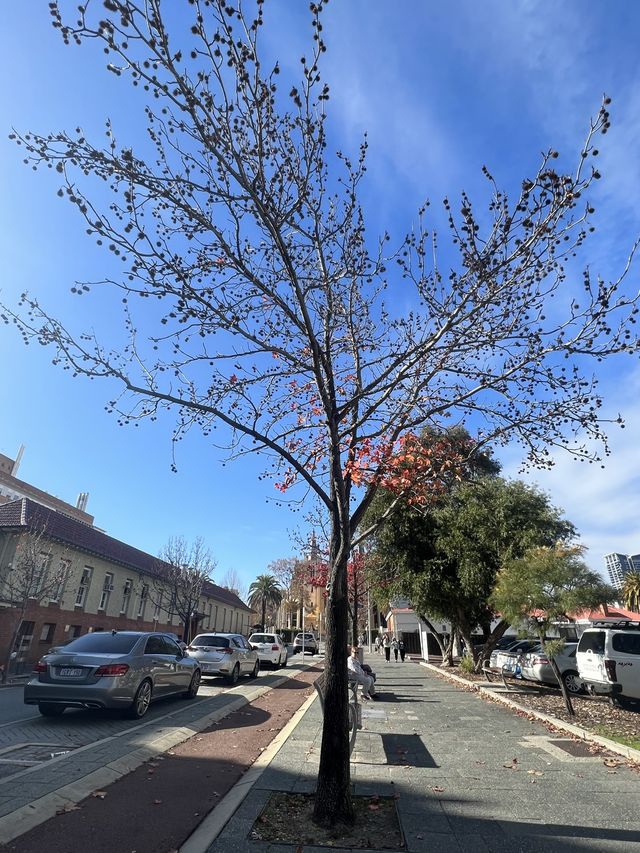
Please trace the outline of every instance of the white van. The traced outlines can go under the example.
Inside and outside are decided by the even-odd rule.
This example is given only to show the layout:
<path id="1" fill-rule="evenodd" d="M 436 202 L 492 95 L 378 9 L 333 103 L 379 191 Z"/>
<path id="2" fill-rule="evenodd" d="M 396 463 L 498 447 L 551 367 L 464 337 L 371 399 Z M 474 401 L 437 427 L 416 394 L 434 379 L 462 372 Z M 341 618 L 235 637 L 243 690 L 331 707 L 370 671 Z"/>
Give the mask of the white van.
<path id="1" fill-rule="evenodd" d="M 594 623 L 594 626 L 585 630 L 581 637 L 577 648 L 576 659 L 579 674 L 590 692 L 607 695 L 619 704 L 626 704 L 626 700 L 635 700 L 640 702 L 640 622 L 625 621 L 614 623 Z"/>

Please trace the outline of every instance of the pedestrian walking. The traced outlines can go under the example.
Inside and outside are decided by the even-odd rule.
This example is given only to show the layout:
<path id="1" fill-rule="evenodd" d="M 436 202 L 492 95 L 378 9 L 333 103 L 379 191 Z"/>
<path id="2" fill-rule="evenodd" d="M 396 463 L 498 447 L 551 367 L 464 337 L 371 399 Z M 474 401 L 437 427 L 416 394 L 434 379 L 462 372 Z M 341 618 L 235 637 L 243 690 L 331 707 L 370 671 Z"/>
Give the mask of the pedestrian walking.
<path id="1" fill-rule="evenodd" d="M 391 643 L 390 644 L 389 634 L 385 633 L 382 639 L 382 644 L 384 651 L 386 663 L 390 661 Z"/>
<path id="2" fill-rule="evenodd" d="M 399 646 L 397 638 L 394 636 L 391 641 L 391 647 L 393 651 L 395 660 L 397 663 L 398 659 Z"/>
<path id="3" fill-rule="evenodd" d="M 378 654 L 380 653 L 381 643 L 381 639 L 379 635 L 378 634 L 375 638 L 374 645 L 375 649 L 375 653 Z"/>
<path id="4" fill-rule="evenodd" d="M 401 638 L 398 643 L 401 662 L 405 662 L 405 654 L 406 652 L 403 640 Z"/>

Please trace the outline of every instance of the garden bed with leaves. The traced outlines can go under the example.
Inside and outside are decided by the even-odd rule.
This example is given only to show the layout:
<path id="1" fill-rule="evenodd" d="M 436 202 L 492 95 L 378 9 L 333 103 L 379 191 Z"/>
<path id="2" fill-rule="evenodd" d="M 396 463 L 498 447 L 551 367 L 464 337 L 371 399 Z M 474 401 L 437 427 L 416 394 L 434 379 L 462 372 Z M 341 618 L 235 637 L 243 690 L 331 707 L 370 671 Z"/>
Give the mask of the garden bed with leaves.
<path id="1" fill-rule="evenodd" d="M 560 690 L 527 681 L 513 682 L 508 697 L 524 708 L 541 713 L 582 728 L 594 734 L 614 740 L 636 749 L 640 749 L 640 704 L 637 710 L 625 710 L 611 705 L 606 697 L 583 695 L 571 696 L 576 716 L 571 716 L 567 711 Z M 466 672 L 456 666 L 443 670 L 443 674 L 452 673 L 472 683 L 495 687 L 499 684 L 487 684 L 485 676 Z"/>

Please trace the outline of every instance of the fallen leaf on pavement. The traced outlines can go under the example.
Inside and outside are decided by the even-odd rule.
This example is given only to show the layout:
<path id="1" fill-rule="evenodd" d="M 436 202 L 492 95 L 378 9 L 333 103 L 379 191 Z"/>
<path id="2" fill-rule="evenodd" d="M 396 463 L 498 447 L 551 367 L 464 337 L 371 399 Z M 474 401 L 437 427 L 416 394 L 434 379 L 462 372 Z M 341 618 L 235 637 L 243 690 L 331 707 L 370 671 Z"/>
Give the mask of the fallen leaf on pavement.
<path id="1" fill-rule="evenodd" d="M 153 802 L 154 805 L 157 805 L 162 804 L 163 801 L 160 799 L 155 799 Z"/>
<path id="2" fill-rule="evenodd" d="M 380 806 L 378 804 L 374 803 L 370 803 L 368 807 L 370 809 L 368 810 L 374 811 L 379 810 Z"/>
<path id="3" fill-rule="evenodd" d="M 527 772 L 532 775 L 540 776 L 544 775 L 543 771 L 531 769 L 527 771 Z"/>
<path id="4" fill-rule="evenodd" d="M 624 763 L 620 760 L 613 758 L 605 758 L 603 762 L 605 766 L 610 767 L 616 767 L 620 766 Z"/>
<path id="5" fill-rule="evenodd" d="M 431 786 L 431 790 L 435 793 L 439 793 L 444 792 L 444 788 L 439 786 Z"/>
<path id="6" fill-rule="evenodd" d="M 65 803 L 62 807 L 56 810 L 56 815 L 60 815 L 77 810 L 80 810 L 80 806 L 74 803 Z"/>
<path id="7" fill-rule="evenodd" d="M 107 792 L 102 790 L 96 790 L 92 792 L 91 796 L 95 798 L 103 799 L 107 796 Z"/>

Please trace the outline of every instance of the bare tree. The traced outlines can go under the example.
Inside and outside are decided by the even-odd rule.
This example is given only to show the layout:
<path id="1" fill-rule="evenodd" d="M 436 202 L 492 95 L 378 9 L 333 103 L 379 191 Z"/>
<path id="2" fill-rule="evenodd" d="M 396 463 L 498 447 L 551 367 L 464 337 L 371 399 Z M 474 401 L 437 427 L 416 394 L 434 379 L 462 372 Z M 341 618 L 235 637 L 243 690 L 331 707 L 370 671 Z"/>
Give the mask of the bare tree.
<path id="1" fill-rule="evenodd" d="M 220 582 L 220 586 L 236 594 L 241 600 L 246 602 L 248 591 L 248 587 L 241 579 L 237 571 L 233 568 L 227 569 Z"/>
<path id="2" fill-rule="evenodd" d="M 104 144 L 91 142 L 83 132 L 13 133 L 31 167 L 49 167 L 61 177 L 60 194 L 76 206 L 90 235 L 122 261 L 123 274 L 100 282 L 124 303 L 123 324 L 130 337 L 124 348 L 70 328 L 31 296 L 5 316 L 25 337 L 53 347 L 55 360 L 79 375 L 115 379 L 123 393 L 109 405 L 127 423 L 175 410 L 177 441 L 191 426 L 227 439 L 230 458 L 255 450 L 269 456 L 267 469 L 282 492 L 298 484 L 301 497 L 313 493 L 330 522 L 325 713 L 314 820 L 331 824 L 353 821 L 347 731 L 347 565 L 353 546 L 369 532 L 360 523 L 379 485 L 392 485 L 402 496 L 434 481 L 451 462 L 445 446 L 420 457 L 412 433 L 423 426 L 469 423 L 482 430 L 481 443 L 519 441 L 530 464 L 549 465 L 551 448 L 564 447 L 588 459 L 579 435 L 607 445 L 600 399 L 589 361 L 636 350 L 637 295 L 624 289 L 627 267 L 610 283 L 586 271 L 574 288 L 567 265 L 589 237 L 593 208 L 586 196 L 600 174 L 594 164 L 597 135 L 609 129 L 608 98 L 591 124 L 574 169 L 560 168 L 557 151 L 543 153 L 539 167 L 512 196 L 499 188 L 487 169 L 487 208 L 477 215 L 466 194 L 459 205 L 444 201 L 451 246 L 443 264 L 425 206 L 399 248 L 389 251 L 387 233 L 376 242 L 367 234 L 358 192 L 365 174 L 366 140 L 355 158 L 327 153 L 326 111 L 329 92 L 320 75 L 323 2 L 311 3 L 312 47 L 298 67 L 301 77 L 278 86 L 280 66 L 265 63 L 259 42 L 264 20 L 262 0 L 246 15 L 236 0 L 192 0 L 169 30 L 158 0 L 105 0 L 106 10 L 83 4 L 67 21 L 54 1 L 50 5 L 53 22 L 67 43 L 99 42 L 106 52 L 107 70 L 149 95 L 145 110 L 152 155 L 137 141 L 120 142 L 110 122 Z M 106 182 L 111 203 L 88 197 L 96 179 Z M 396 471 L 392 462 L 405 452 L 417 463 Z M 93 285 L 79 284 L 73 290 L 85 295 Z"/>
<path id="3" fill-rule="evenodd" d="M 47 533 L 46 523 L 40 523 L 36 520 L 32 529 L 19 537 L 13 558 L 4 571 L 0 566 L 0 602 L 5 605 L 4 614 L 9 619 L 10 629 L 10 637 L 5 658 L 0 669 L 0 676 L 3 682 L 7 679 L 12 658 L 15 652 L 20 651 L 16 647 L 24 617 L 29 607 L 51 600 L 60 601 L 69 570 L 70 561 L 66 556 L 66 552 L 55 548 Z"/>
<path id="4" fill-rule="evenodd" d="M 291 557 L 289 558 L 280 558 L 270 563 L 267 571 L 275 576 L 282 591 L 282 600 L 279 609 L 285 613 L 287 624 L 280 627 L 292 627 L 293 617 L 297 613 L 296 624 L 299 628 L 301 624 L 300 615 L 302 608 L 307 606 L 309 602 L 307 587 L 309 581 L 306 561 Z"/>
<path id="5" fill-rule="evenodd" d="M 191 634 L 205 582 L 211 580 L 216 562 L 200 537 L 189 543 L 181 536 L 171 537 L 161 551 L 153 571 L 153 582 L 149 590 L 149 596 L 154 604 L 170 616 L 176 613 L 181 620 L 183 641 L 187 643 L 192 639 Z"/>

